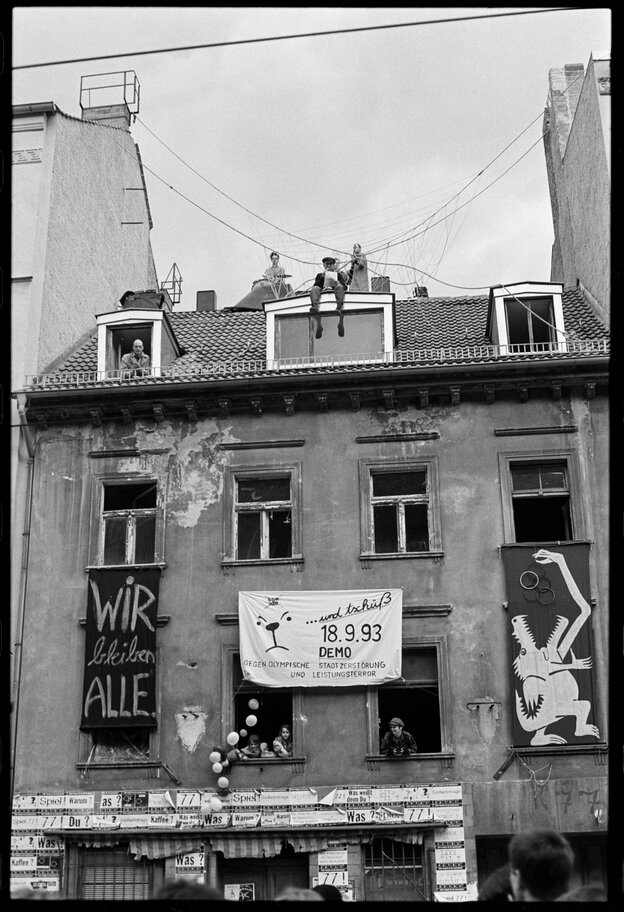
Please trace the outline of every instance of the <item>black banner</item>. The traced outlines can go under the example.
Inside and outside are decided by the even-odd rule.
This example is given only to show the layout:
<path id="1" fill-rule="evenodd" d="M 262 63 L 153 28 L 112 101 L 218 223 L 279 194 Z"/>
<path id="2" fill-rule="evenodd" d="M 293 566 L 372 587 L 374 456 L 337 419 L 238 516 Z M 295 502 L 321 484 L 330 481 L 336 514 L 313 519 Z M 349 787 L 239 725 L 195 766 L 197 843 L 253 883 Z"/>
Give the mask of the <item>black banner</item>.
<path id="1" fill-rule="evenodd" d="M 157 726 L 155 681 L 156 623 L 160 569 L 101 569 L 89 571 L 85 664 L 81 729 L 106 728 L 153 728 Z"/>
<path id="2" fill-rule="evenodd" d="M 502 547 L 507 589 L 514 698 L 514 746 L 529 746 L 594 743 L 601 738 L 595 723 L 596 713 L 594 686 L 589 575 L 589 543 L 577 543 L 543 548 L 536 545 Z"/>

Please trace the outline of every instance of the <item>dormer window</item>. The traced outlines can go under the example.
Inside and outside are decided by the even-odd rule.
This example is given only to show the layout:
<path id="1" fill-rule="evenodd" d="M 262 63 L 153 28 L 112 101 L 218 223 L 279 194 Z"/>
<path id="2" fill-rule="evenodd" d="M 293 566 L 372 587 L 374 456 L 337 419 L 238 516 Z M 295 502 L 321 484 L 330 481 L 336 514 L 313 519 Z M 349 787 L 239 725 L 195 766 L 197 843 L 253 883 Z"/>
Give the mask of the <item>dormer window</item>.
<path id="1" fill-rule="evenodd" d="M 98 377 L 134 381 L 153 376 L 161 376 L 163 370 L 180 356 L 181 350 L 173 331 L 168 315 L 172 306 L 168 295 L 163 292 L 126 292 L 120 300 L 121 308 L 97 316 L 98 332 Z M 133 343 L 140 339 L 143 354 L 149 357 L 149 365 L 147 369 L 129 371 L 124 368 L 121 358 L 133 352 Z"/>
<path id="2" fill-rule="evenodd" d="M 567 351 L 562 305 L 562 285 L 558 283 L 516 283 L 518 284 L 495 286 L 490 292 L 489 337 L 502 355 L 539 354 L 554 352 L 563 352 Z"/>
<path id="3" fill-rule="evenodd" d="M 508 338 L 509 343 L 513 345 L 525 345 L 534 350 L 545 344 L 550 345 L 554 340 L 555 328 L 552 298 L 526 298 L 522 299 L 510 298 L 505 298 L 505 310 Z"/>
<path id="4" fill-rule="evenodd" d="M 342 315 L 337 314 L 335 296 L 330 292 L 324 292 L 321 297 L 318 315 L 310 313 L 310 301 L 309 297 L 265 302 L 267 337 L 267 361 L 276 361 L 278 367 L 304 367 L 335 362 L 350 363 L 373 363 L 386 360 L 392 356 L 394 339 L 394 295 L 390 293 L 347 292 Z"/>

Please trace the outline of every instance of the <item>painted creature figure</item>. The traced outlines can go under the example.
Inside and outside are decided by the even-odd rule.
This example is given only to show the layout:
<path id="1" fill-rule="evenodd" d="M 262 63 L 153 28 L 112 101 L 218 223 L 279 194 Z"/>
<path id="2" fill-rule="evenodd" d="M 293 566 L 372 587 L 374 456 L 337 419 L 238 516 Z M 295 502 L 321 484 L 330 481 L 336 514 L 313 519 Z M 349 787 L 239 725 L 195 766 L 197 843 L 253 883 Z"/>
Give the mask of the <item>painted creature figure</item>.
<path id="1" fill-rule="evenodd" d="M 591 613 L 590 606 L 581 594 L 562 554 L 541 549 L 532 556 L 540 564 L 557 563 L 570 594 L 580 609 L 580 614 L 567 629 L 570 621 L 561 615 L 557 617 L 555 626 L 544 647 L 538 649 L 526 615 L 516 615 L 511 620 L 513 635 L 521 647 L 513 665 L 515 673 L 522 683 L 522 695 L 516 694 L 516 710 L 518 719 L 524 731 L 535 732 L 530 743 L 534 745 L 565 744 L 567 740 L 554 733 L 546 733 L 545 728 L 563 718 L 571 716 L 576 718 L 575 736 L 591 735 L 599 739 L 599 728 L 586 722 L 592 707 L 588 700 L 579 700 L 579 685 L 571 671 L 592 668 L 592 658 L 577 659 L 571 647 Z M 569 661 L 564 663 L 569 652 Z"/>

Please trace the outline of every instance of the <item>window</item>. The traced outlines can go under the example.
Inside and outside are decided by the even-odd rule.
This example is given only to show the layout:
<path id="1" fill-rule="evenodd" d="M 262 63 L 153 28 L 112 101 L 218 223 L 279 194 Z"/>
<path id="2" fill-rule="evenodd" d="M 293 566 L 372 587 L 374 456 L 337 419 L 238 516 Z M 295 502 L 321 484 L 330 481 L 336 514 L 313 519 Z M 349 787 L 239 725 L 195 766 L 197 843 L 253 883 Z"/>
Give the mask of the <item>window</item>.
<path id="1" fill-rule="evenodd" d="M 254 734 L 258 735 L 261 742 L 267 745 L 268 750 L 272 750 L 272 742 L 279 733 L 282 724 L 287 724 L 293 734 L 293 710 L 292 691 L 288 689 L 262 687 L 243 680 L 239 653 L 232 655 L 232 673 L 234 688 L 234 723 L 233 728 L 237 733 L 246 728 L 249 735 Z M 257 724 L 251 728 L 246 723 L 246 719 L 251 713 L 257 718 Z M 259 709 L 251 709 L 248 702 L 254 698 L 259 704 Z M 248 738 L 242 737 L 239 746 L 244 747 Z M 297 754 L 293 736 L 293 757 Z"/>
<path id="2" fill-rule="evenodd" d="M 402 661 L 402 676 L 400 680 L 381 685 L 376 690 L 371 688 L 369 704 L 369 754 L 379 756 L 381 740 L 389 729 L 389 722 L 394 717 L 399 717 L 404 723 L 404 729 L 414 737 L 417 747 L 416 760 L 419 755 L 446 753 L 450 752 L 450 720 L 449 683 L 446 636 L 404 638 Z"/>
<path id="3" fill-rule="evenodd" d="M 122 356 L 131 352 L 134 341 L 140 339 L 143 344 L 143 350 L 146 355 L 152 356 L 152 324 L 133 324 L 125 326 L 110 328 L 108 334 L 107 342 L 106 365 L 108 370 L 120 370 Z"/>
<path id="4" fill-rule="evenodd" d="M 375 835 L 365 847 L 364 868 L 364 897 L 366 901 L 390 902 L 401 901 L 426 901 L 430 898 L 427 894 L 423 861 L 423 850 L 421 845 L 414 845 Z"/>
<path id="5" fill-rule="evenodd" d="M 508 543 L 548 543 L 587 540 L 591 537 L 589 523 L 589 512 L 582 496 L 581 477 L 577 453 L 571 447 L 555 450 L 517 451 L 499 454 L 499 465 L 503 513 L 504 541 Z"/>
<path id="6" fill-rule="evenodd" d="M 570 497 L 567 468 L 565 462 L 534 463 L 524 462 L 511 465 L 512 498 L 515 538 L 516 542 L 539 541 L 568 541 L 573 539 L 570 509 Z"/>
<path id="7" fill-rule="evenodd" d="M 80 730 L 79 735 L 78 768 L 90 771 L 110 767 L 159 766 L 159 731 L 153 728 L 103 728 L 101 729 Z"/>
<path id="8" fill-rule="evenodd" d="M 157 483 L 151 480 L 128 482 L 104 482 L 102 494 L 101 538 L 100 545 L 100 560 L 103 565 L 131 565 L 151 563 L 155 561 L 156 530 L 157 522 Z"/>
<path id="9" fill-rule="evenodd" d="M 554 341 L 555 325 L 552 298 L 525 298 L 520 299 L 510 298 L 505 299 L 505 311 L 508 340 L 510 344 L 526 346 L 527 351 L 535 348 L 544 349 Z"/>
<path id="10" fill-rule="evenodd" d="M 244 728 L 249 734 L 240 738 L 239 748 L 246 747 L 248 735 L 257 734 L 260 738 L 261 743 L 266 743 L 268 750 L 272 750 L 272 742 L 279 733 L 280 727 L 283 723 L 290 725 L 293 745 L 293 757 L 301 759 L 303 755 L 303 742 L 302 703 L 301 688 L 296 689 L 263 687 L 243 679 L 238 647 L 227 646 L 223 648 L 222 665 L 222 717 L 224 726 L 222 738 L 232 731 L 240 732 Z M 245 722 L 250 714 L 256 716 L 257 722 L 252 728 Z M 256 709 L 249 708 L 249 700 L 256 700 L 260 706 Z M 262 758 L 262 762 L 273 761 L 272 757 Z"/>
<path id="11" fill-rule="evenodd" d="M 350 355 L 364 357 L 371 359 L 380 359 L 384 350 L 384 314 L 382 309 L 361 311 L 346 309 L 343 316 L 344 336 L 338 336 L 338 315 L 334 312 L 321 311 L 321 324 L 323 332 L 320 338 L 317 337 L 317 320 L 308 314 L 278 316 L 275 320 L 275 356 L 279 359 L 318 358 Z"/>
<path id="12" fill-rule="evenodd" d="M 248 562 L 288 561 L 301 559 L 300 469 L 298 465 L 229 469 L 226 483 L 225 518 L 225 561 Z"/>
<path id="13" fill-rule="evenodd" d="M 82 848 L 72 850 L 69 892 L 71 898 L 82 900 L 149 900 L 157 888 L 162 883 L 164 872 L 164 862 L 149 860 L 145 858 L 135 859 L 126 845 L 103 848 Z"/>
<path id="14" fill-rule="evenodd" d="M 360 479 L 362 524 L 362 556 L 385 555 L 395 557 L 428 554 L 440 550 L 439 517 L 437 491 L 437 464 L 432 458 L 426 461 L 415 463 L 403 461 L 378 461 L 361 460 L 360 465 Z"/>

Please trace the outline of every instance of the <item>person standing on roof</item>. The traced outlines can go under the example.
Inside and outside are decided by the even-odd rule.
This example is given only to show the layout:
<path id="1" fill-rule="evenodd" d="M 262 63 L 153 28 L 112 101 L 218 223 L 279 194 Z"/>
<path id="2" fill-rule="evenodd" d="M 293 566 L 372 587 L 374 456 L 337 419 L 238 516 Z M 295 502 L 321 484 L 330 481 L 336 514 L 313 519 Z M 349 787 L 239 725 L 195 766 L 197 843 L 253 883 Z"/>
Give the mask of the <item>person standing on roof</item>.
<path id="1" fill-rule="evenodd" d="M 359 243 L 353 244 L 353 252 L 351 258 L 351 265 L 349 271 L 349 290 L 355 292 L 369 292 L 369 282 L 367 262 L 366 256 L 362 253 L 362 249 Z"/>

